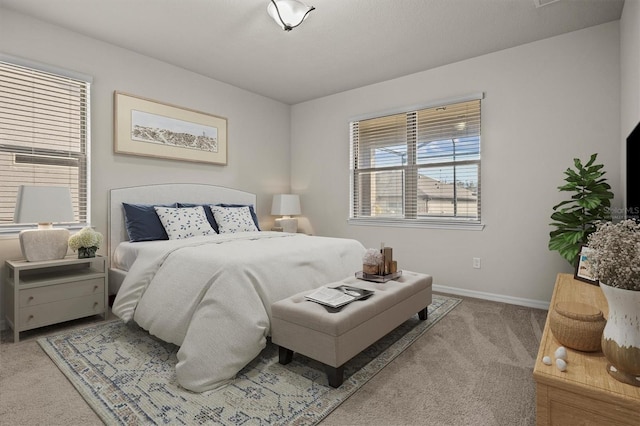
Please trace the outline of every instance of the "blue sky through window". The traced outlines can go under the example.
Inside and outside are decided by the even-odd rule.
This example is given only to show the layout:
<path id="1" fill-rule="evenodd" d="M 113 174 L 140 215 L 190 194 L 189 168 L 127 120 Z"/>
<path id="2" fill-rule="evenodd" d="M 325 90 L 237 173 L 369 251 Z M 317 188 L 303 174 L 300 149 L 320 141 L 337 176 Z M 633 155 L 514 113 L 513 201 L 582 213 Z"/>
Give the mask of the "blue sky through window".
<path id="1" fill-rule="evenodd" d="M 417 165 L 425 165 L 443 163 L 451 163 L 455 161 L 476 160 L 480 159 L 480 137 L 475 135 L 467 137 L 427 142 L 418 142 L 417 147 Z M 374 156 L 376 166 L 382 167 L 407 166 L 407 144 L 399 144 L 376 148 Z M 421 174 L 446 183 L 451 183 L 454 179 L 453 168 L 448 165 L 442 167 L 421 169 Z M 474 165 L 475 173 L 465 173 L 461 176 L 461 166 L 459 166 L 456 174 L 457 180 L 472 186 L 477 186 L 477 166 Z"/>

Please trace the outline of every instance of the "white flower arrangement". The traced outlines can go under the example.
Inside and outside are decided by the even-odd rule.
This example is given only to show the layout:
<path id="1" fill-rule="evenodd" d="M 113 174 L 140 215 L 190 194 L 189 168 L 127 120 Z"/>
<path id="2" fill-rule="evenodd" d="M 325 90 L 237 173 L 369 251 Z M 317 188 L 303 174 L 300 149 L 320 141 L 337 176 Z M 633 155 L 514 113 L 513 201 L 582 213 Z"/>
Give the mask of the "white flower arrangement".
<path id="1" fill-rule="evenodd" d="M 609 222 L 603 222 L 597 225 L 597 230 L 588 237 L 588 247 L 594 250 L 589 253 L 589 263 L 593 277 L 608 286 L 635 291 L 640 291 L 640 224 L 631 219 L 627 219 L 617 223 Z"/>
<path id="2" fill-rule="evenodd" d="M 378 265 L 381 261 L 382 263 L 382 255 L 379 250 L 373 249 L 368 249 L 365 253 L 363 257 L 363 264 L 366 265 Z"/>
<path id="3" fill-rule="evenodd" d="M 367 274 L 372 274 L 374 275 L 380 273 L 380 267 L 383 260 L 383 255 L 379 250 L 373 249 L 367 249 L 363 257 L 363 272 Z"/>
<path id="4" fill-rule="evenodd" d="M 68 241 L 69 247 L 74 251 L 80 248 L 94 248 L 97 250 L 101 245 L 103 241 L 103 236 L 101 233 L 94 230 L 90 227 L 86 227 L 81 230 L 70 237 Z"/>

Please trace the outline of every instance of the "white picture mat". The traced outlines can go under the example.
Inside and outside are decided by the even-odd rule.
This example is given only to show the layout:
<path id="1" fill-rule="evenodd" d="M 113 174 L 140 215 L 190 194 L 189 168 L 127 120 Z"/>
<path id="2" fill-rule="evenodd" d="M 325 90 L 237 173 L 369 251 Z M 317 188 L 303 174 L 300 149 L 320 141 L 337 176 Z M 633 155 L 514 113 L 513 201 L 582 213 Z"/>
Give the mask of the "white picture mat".
<path id="1" fill-rule="evenodd" d="M 115 91 L 114 96 L 114 152 L 118 153 L 161 158 L 226 165 L 227 161 L 227 119 L 214 115 L 127 94 Z M 159 117 L 166 117 L 166 122 L 179 120 L 185 124 L 190 123 L 195 127 L 199 125 L 205 128 L 215 128 L 217 142 L 216 151 L 207 151 L 158 143 L 154 143 L 137 140 L 132 137 L 132 116 L 134 111 L 146 113 Z"/>

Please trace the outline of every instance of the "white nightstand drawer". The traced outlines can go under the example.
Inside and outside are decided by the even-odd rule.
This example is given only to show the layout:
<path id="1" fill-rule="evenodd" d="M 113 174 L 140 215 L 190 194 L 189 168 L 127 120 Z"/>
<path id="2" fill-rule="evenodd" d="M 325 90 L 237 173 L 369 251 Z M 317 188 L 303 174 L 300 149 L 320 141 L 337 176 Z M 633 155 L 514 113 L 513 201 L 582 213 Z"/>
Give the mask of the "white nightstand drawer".
<path id="1" fill-rule="evenodd" d="M 20 291 L 20 308 L 40 305 L 58 301 L 91 295 L 95 295 L 104 296 L 104 278 L 91 279 L 62 284 L 33 288 Z"/>
<path id="2" fill-rule="evenodd" d="M 18 329 L 21 331 L 69 320 L 97 314 L 104 314 L 104 293 L 97 292 L 96 294 L 69 299 L 27 307 L 20 310 Z"/>
<path id="3" fill-rule="evenodd" d="M 87 316 L 100 315 L 106 320 L 108 316 L 108 283 L 107 258 L 97 254 L 94 258 L 79 258 L 75 256 L 68 256 L 62 259 L 42 261 L 5 260 L 3 277 L 5 308 L 5 321 L 13 330 L 13 342 L 19 342 L 20 332 Z"/>

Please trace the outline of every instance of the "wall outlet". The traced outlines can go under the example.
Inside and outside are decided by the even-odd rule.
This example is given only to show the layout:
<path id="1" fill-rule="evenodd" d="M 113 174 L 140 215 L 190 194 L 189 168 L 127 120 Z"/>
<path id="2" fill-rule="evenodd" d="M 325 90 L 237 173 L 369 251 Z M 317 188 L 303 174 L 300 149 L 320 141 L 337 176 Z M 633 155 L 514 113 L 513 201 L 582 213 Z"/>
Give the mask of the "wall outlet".
<path id="1" fill-rule="evenodd" d="M 481 267 L 481 259 L 477 257 L 474 257 L 473 260 L 473 268 L 478 269 L 482 268 Z"/>

